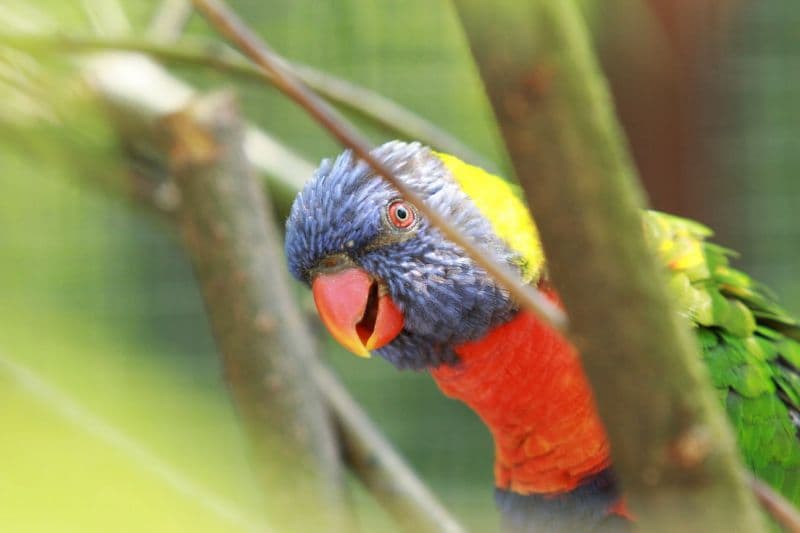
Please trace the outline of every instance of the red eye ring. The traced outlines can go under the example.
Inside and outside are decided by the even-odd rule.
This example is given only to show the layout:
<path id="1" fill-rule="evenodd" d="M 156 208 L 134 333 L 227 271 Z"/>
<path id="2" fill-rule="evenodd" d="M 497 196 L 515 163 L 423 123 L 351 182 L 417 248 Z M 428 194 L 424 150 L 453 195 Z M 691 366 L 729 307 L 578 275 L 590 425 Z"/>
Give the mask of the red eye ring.
<path id="1" fill-rule="evenodd" d="M 389 204 L 387 211 L 388 219 L 393 226 L 399 229 L 408 229 L 416 222 L 416 214 L 411 205 L 402 200 L 395 200 Z"/>

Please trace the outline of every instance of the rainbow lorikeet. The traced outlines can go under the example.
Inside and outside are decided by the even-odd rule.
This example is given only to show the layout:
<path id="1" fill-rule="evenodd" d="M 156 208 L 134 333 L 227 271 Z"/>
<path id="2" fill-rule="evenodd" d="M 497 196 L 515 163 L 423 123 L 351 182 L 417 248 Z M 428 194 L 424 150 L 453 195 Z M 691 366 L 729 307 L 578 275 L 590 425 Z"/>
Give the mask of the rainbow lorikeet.
<path id="1" fill-rule="evenodd" d="M 467 403 L 484 421 L 494 438 L 496 499 L 505 521 L 514 530 L 583 530 L 624 521 L 627 514 L 614 480 L 608 441 L 575 348 L 564 337 L 518 306 L 461 248 L 446 239 L 388 184 L 348 151 L 333 161 L 325 160 L 296 199 L 287 222 L 286 249 L 291 274 L 310 285 L 319 314 L 333 337 L 349 350 L 365 358 L 373 351 L 400 369 L 428 370 L 444 394 Z M 729 251 L 705 240 L 712 233 L 699 223 L 648 210 L 643 213 L 643 227 L 654 249 L 668 269 L 669 282 L 682 313 L 691 320 L 713 383 L 735 429 L 744 459 L 753 471 L 797 505 L 800 498 L 800 327 L 752 279 L 728 265 Z M 495 175 L 418 144 L 392 141 L 376 149 L 373 153 L 428 202 L 500 261 L 516 269 L 521 278 L 558 303 L 558 297 L 547 281 L 543 252 L 531 217 L 515 188 Z"/>

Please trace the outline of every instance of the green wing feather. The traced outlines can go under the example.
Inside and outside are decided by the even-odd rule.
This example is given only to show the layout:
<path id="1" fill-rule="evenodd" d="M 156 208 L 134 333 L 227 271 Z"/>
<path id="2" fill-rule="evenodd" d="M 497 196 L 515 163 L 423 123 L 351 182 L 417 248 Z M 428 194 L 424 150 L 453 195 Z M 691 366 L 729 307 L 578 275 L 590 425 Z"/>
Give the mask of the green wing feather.
<path id="1" fill-rule="evenodd" d="M 765 288 L 730 266 L 729 259 L 735 253 L 705 240 L 713 234 L 707 227 L 692 221 L 648 210 L 644 216 L 646 234 L 662 260 L 669 268 L 670 286 L 682 312 L 695 324 L 698 339 L 713 382 L 733 424 L 744 460 L 756 474 L 794 503 L 800 506 L 800 324 L 785 312 Z"/>

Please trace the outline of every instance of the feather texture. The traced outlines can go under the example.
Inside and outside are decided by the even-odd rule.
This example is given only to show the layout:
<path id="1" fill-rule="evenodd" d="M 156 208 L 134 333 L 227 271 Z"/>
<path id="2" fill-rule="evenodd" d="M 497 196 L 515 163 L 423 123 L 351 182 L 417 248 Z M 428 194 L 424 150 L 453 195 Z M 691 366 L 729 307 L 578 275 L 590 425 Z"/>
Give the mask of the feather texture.
<path id="1" fill-rule="evenodd" d="M 520 191 L 515 185 L 487 172 L 481 168 L 465 163 L 457 158 L 446 154 L 436 153 L 464 191 L 477 207 L 483 216 L 489 220 L 496 235 L 506 242 L 509 247 L 519 254 L 517 261 L 524 283 L 534 283 L 538 281 L 544 262 L 544 256 L 536 228 L 528 208 L 523 200 Z"/>
<path id="2" fill-rule="evenodd" d="M 796 504 L 800 504 L 800 369 L 800 343 L 795 339 L 799 330 L 796 321 L 780 308 L 767 290 L 728 264 L 733 252 L 707 241 L 712 231 L 696 222 L 648 210 L 643 217 L 646 235 L 669 272 L 669 283 L 681 311 L 695 325 L 698 341 L 712 381 L 733 425 L 744 460 L 755 473 Z"/>

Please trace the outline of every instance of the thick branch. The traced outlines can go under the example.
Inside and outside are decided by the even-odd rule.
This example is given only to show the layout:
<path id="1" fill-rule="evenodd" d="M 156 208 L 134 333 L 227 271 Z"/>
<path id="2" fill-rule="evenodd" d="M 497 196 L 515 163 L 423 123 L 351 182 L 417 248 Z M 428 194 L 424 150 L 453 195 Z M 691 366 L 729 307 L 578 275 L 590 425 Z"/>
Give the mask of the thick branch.
<path id="1" fill-rule="evenodd" d="M 386 510 L 410 531 L 437 531 L 457 533 L 463 530 L 367 418 L 334 375 L 310 355 L 304 359 L 309 371 L 336 420 L 346 457 L 352 469 Z M 101 97 L 106 100 L 115 116 L 122 117 L 125 125 L 121 130 L 132 134 L 128 141 L 135 146 L 142 131 L 150 131 L 163 115 L 185 108 L 194 93 L 191 88 L 171 76 L 148 58 L 137 54 L 106 54 L 98 56 L 85 65 L 86 74 Z M 263 172 L 276 174 L 285 185 L 281 189 L 293 192 L 302 184 L 302 177 L 310 175 L 312 167 L 261 131 L 250 128 L 245 132 L 244 151 L 248 162 L 239 161 L 240 165 L 249 165 Z M 135 180 L 146 179 L 144 185 L 134 186 L 133 198 L 152 213 L 174 211 L 180 201 L 179 192 L 173 195 L 174 183 L 162 181 L 161 170 L 157 169 L 157 177 L 133 174 Z M 288 308 L 295 316 L 300 313 L 291 301 Z M 144 150 L 147 154 L 152 148 L 146 140 Z M 304 331 L 304 339 L 312 339 L 310 332 Z M 297 514 L 297 505 L 287 507 Z M 284 273 L 284 287 L 287 281 Z M 154 203 L 158 211 L 152 209 Z"/>
<path id="2" fill-rule="evenodd" d="M 337 472 L 331 472 L 333 443 L 327 431 L 314 385 L 318 386 L 346 436 L 344 440 L 347 458 L 378 499 L 409 531 L 461 531 L 458 525 L 396 455 L 329 371 L 316 362 L 310 335 L 288 290 L 290 286 L 277 233 L 268 221 L 273 219 L 243 156 L 241 124 L 235 119 L 232 98 L 225 94 L 203 99 L 167 121 L 174 140 L 170 153 L 182 198 L 177 218 L 182 237 L 193 259 L 215 335 L 225 361 L 229 382 L 240 407 L 251 423 L 251 430 L 257 433 L 255 442 L 269 444 L 278 439 L 279 451 L 288 457 L 284 464 L 293 464 L 292 449 L 281 446 L 299 446 L 314 452 L 316 470 L 299 474 L 305 478 L 321 474 L 329 484 Z M 275 435 L 276 428 L 293 428 L 293 435 Z M 272 461 L 285 462 L 270 449 Z"/>
<path id="3" fill-rule="evenodd" d="M 714 397 L 687 326 L 678 315 L 667 294 L 665 279 L 645 245 L 639 210 L 643 199 L 614 114 L 606 86 L 590 49 L 586 32 L 574 2 L 539 0 L 527 3 L 505 0 L 491 4 L 474 0 L 456 1 L 519 177 L 538 221 L 554 281 L 562 295 L 571 320 L 571 336 L 579 348 L 611 440 L 614 462 L 628 501 L 643 531 L 762 531 L 764 524 L 746 483 L 734 441 L 719 404 Z M 694 442 L 703 456 L 684 462 L 671 451 Z"/>
<path id="4" fill-rule="evenodd" d="M 314 360 L 311 373 L 317 380 L 317 385 L 335 419 L 347 459 L 355 474 L 392 516 L 410 529 L 426 531 L 462 531 L 460 527 L 362 412 L 344 388 L 326 368 Z M 176 112 L 188 105 L 195 93 L 193 89 L 172 77 L 167 72 L 144 56 L 129 54 L 104 54 L 87 62 L 88 78 L 118 122 L 126 144 L 148 147 L 145 152 L 155 151 L 153 130 L 165 113 Z M 313 169 L 310 164 L 289 153 L 260 131 L 248 128 L 245 134 L 244 148 L 250 165 L 262 172 L 275 172 L 284 178 L 284 188 L 295 194 L 297 189 L 290 186 L 292 176 L 309 176 Z M 178 204 L 174 183 L 161 181 L 166 173 L 156 166 L 157 176 L 133 174 L 134 199 L 151 213 L 172 214 Z M 141 90 L 140 84 L 152 88 L 147 91 Z M 307 167 L 301 171 L 293 169 Z"/>
<path id="5" fill-rule="evenodd" d="M 286 277 L 278 233 L 266 223 L 271 220 L 263 194 L 244 155 L 244 127 L 231 93 L 218 93 L 192 102 L 190 106 L 163 121 L 170 148 L 170 161 L 181 198 L 176 220 L 201 288 L 215 339 L 222 356 L 228 384 L 255 451 L 258 472 L 265 480 L 270 514 L 291 529 L 325 526 L 336 528 L 333 513 L 343 508 L 342 481 L 335 434 L 312 381 L 307 378 L 304 363 L 312 352 L 311 343 L 286 283 L 275 282 Z M 297 512 L 297 503 L 318 509 L 319 514 Z"/>

